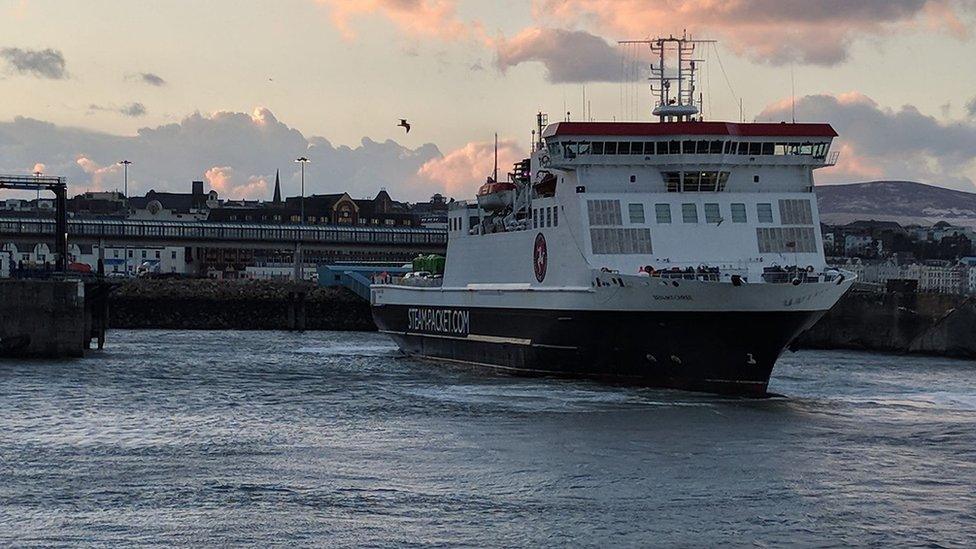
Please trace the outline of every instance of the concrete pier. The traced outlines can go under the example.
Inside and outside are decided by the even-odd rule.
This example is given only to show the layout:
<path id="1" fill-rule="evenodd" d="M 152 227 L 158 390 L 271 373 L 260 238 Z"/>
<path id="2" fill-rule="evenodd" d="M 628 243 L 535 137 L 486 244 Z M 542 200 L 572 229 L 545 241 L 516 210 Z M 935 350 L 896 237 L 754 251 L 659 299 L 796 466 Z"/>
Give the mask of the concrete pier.
<path id="1" fill-rule="evenodd" d="M 0 280 L 0 357 L 77 357 L 82 355 L 90 339 L 92 323 L 90 314 L 86 314 L 86 290 L 84 281 L 74 280 Z"/>

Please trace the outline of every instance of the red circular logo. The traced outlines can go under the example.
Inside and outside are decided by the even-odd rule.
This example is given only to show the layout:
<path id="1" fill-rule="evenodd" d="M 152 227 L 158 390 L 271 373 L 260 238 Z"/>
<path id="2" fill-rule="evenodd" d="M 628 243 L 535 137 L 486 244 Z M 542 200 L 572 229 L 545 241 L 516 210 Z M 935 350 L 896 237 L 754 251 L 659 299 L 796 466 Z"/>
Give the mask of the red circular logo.
<path id="1" fill-rule="evenodd" d="M 533 260 L 534 271 L 537 281 L 541 283 L 545 277 L 547 269 L 547 250 L 546 241 L 542 233 L 538 233 L 535 239 L 533 255 L 534 262 Z"/>

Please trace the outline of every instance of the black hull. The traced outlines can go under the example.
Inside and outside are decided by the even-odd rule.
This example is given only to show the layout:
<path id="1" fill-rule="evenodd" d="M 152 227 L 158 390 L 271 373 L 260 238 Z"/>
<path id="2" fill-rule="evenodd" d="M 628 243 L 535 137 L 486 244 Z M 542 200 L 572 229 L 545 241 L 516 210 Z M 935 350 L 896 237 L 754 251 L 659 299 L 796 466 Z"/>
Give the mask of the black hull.
<path id="1" fill-rule="evenodd" d="M 814 324 L 824 312 L 652 312 L 564 311 L 486 308 L 430 308 L 396 305 L 373 307 L 374 320 L 381 331 L 389 334 L 406 354 L 471 364 L 527 375 L 546 375 L 589 378 L 658 387 L 736 395 L 765 396 L 774 363 L 794 338 Z M 417 311 L 444 312 L 440 316 L 417 318 Z"/>

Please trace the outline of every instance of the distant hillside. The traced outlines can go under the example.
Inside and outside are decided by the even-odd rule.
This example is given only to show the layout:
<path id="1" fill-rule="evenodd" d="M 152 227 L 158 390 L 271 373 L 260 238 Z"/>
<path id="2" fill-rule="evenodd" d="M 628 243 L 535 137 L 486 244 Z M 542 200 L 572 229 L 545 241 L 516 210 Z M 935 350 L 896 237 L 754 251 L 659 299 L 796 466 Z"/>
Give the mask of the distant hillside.
<path id="1" fill-rule="evenodd" d="M 855 184 L 817 186 L 816 190 L 822 221 L 829 224 L 844 224 L 858 220 L 893 221 L 903 225 L 929 225 L 942 221 L 957 225 L 976 227 L 976 193 L 957 191 L 909 181 L 875 181 Z"/>

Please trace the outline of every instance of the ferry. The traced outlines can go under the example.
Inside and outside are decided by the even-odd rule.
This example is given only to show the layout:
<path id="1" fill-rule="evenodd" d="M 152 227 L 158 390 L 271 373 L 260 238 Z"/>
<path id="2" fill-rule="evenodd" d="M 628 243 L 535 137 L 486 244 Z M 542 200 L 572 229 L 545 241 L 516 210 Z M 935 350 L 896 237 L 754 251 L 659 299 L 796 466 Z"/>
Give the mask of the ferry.
<path id="1" fill-rule="evenodd" d="M 765 396 L 776 359 L 800 334 L 815 324 L 852 285 L 855 275 L 826 265 L 814 186 L 813 170 L 837 163 L 837 153 L 830 150 L 836 131 L 827 123 L 755 123 L 707 121 L 700 115 L 701 96 L 696 93 L 694 50 L 702 41 L 672 36 L 645 41 L 659 62 L 652 64 L 655 120 L 643 122 L 550 121 L 539 112 L 531 155 L 513 166 L 505 185 L 491 178 L 475 200 L 454 202 L 450 208 L 445 271 L 371 287 L 373 320 L 408 355 L 522 374 L 577 377 L 731 395 Z"/>

